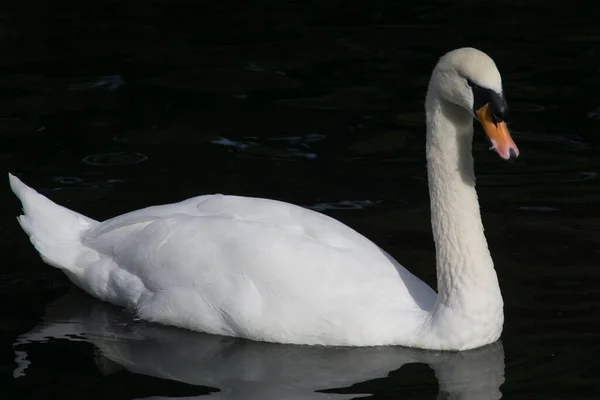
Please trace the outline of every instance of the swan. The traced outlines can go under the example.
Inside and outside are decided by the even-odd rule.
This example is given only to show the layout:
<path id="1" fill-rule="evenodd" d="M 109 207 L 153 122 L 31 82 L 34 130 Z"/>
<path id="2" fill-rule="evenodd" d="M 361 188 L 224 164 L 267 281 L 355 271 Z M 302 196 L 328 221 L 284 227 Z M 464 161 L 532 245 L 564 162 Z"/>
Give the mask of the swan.
<path id="1" fill-rule="evenodd" d="M 368 346 L 391 345 L 437 350 L 468 350 L 494 342 L 500 337 L 504 320 L 502 295 L 484 233 L 476 191 L 472 154 L 473 118 L 479 120 L 497 153 L 505 160 L 515 159 L 519 153 L 506 125 L 507 104 L 503 94 L 501 76 L 492 58 L 475 48 L 459 48 L 441 56 L 433 70 L 425 99 L 427 136 L 426 153 L 433 237 L 436 251 L 437 293 L 370 240 L 333 218 L 298 206 L 273 200 L 216 194 L 199 196 L 178 203 L 148 207 L 100 222 L 58 205 L 9 174 L 10 187 L 22 203 L 23 214 L 17 219 L 45 263 L 62 270 L 72 283 L 98 299 L 130 310 L 141 320 L 208 333 L 276 343 L 335 346 Z"/>

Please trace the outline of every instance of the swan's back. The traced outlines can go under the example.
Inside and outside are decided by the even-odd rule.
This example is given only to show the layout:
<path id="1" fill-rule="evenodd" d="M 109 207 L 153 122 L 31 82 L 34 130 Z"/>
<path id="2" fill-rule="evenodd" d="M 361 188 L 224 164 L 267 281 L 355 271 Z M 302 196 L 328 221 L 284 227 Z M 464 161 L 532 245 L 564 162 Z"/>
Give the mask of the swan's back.
<path id="1" fill-rule="evenodd" d="M 374 243 L 346 225 L 326 215 L 298 206 L 276 200 L 218 194 L 195 197 L 178 203 L 149 207 L 118 216 L 108 220 L 86 233 L 86 239 L 97 238 L 110 231 L 130 225 L 152 221 L 177 214 L 198 217 L 218 217 L 258 223 L 263 225 L 276 227 L 307 236 L 333 247 L 351 249 L 357 246 L 377 247 Z"/>

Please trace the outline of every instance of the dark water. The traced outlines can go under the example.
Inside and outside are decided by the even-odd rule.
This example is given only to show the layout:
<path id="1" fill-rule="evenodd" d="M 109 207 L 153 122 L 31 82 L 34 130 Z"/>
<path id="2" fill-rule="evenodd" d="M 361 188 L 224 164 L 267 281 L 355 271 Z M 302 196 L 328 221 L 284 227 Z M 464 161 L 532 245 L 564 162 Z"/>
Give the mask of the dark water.
<path id="1" fill-rule="evenodd" d="M 2 254 L 0 266 L 0 392 L 3 398 L 119 399 L 193 397 L 211 393 L 213 397 L 263 399 L 349 398 L 369 393 L 377 398 L 546 399 L 600 399 L 600 340 L 597 328 L 600 317 L 600 199 L 598 150 L 600 141 L 600 28 L 589 6 L 575 2 L 504 2 L 446 1 L 412 4 L 396 1 L 358 2 L 305 2 L 129 1 L 21 3 L 1 7 L 0 20 L 0 170 L 13 172 L 57 202 L 99 220 L 144 206 L 215 192 L 276 198 L 315 208 L 341 220 L 373 239 L 429 284 L 435 285 L 434 252 L 430 230 L 424 154 L 423 100 L 429 74 L 438 56 L 453 48 L 468 45 L 489 52 L 501 70 L 511 110 L 511 126 L 522 157 L 509 165 L 489 151 L 481 133 L 474 144 L 479 193 L 486 231 L 506 302 L 506 323 L 501 343 L 471 352 L 447 354 L 400 349 L 321 349 L 252 343 L 173 330 L 131 321 L 124 312 L 70 291 L 66 277 L 41 262 L 14 219 L 20 209 L 5 183 L 0 185 Z"/>

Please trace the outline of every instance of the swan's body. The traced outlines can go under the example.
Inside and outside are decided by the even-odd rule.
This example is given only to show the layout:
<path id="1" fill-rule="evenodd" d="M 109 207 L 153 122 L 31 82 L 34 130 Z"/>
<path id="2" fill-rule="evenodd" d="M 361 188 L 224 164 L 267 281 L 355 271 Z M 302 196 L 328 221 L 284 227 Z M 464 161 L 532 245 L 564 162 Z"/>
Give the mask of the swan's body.
<path id="1" fill-rule="evenodd" d="M 201 196 L 178 203 L 141 209 L 103 222 L 97 222 L 53 203 L 11 176 L 11 187 L 23 203 L 24 215 L 20 217 L 20 223 L 45 261 L 63 270 L 74 284 L 101 300 L 132 309 L 141 319 L 211 333 L 282 343 L 365 346 L 376 345 L 397 345 L 433 349 L 462 350 L 484 345 L 499 339 L 503 323 L 503 304 L 496 275 L 484 235 L 474 183 L 471 149 L 473 115 L 469 108 L 479 101 L 460 86 L 463 74 L 480 89 L 492 90 L 501 96 L 501 77 L 490 57 L 474 49 L 461 49 L 444 55 L 434 70 L 427 97 L 427 152 L 434 238 L 436 243 L 439 295 L 365 237 L 334 219 L 291 204 L 263 199 L 216 195 Z M 495 145 L 502 156 L 503 147 L 501 143 Z"/>

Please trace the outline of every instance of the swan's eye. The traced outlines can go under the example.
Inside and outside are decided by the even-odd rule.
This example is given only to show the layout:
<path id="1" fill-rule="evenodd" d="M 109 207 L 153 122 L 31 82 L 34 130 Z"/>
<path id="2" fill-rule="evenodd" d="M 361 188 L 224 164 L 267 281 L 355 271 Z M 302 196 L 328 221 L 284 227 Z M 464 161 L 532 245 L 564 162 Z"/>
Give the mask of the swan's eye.
<path id="1" fill-rule="evenodd" d="M 491 89 L 480 86 L 469 79 L 467 79 L 467 83 L 471 87 L 473 94 L 473 110 L 476 114 L 477 110 L 481 109 L 484 105 L 489 104 L 491 109 L 493 122 L 497 127 L 497 122 L 502 122 L 506 120 L 508 112 L 508 108 L 504 95 Z"/>
<path id="2" fill-rule="evenodd" d="M 492 119 L 495 126 L 497 127 L 498 123 L 502 121 L 496 114 L 496 113 L 492 111 Z"/>

